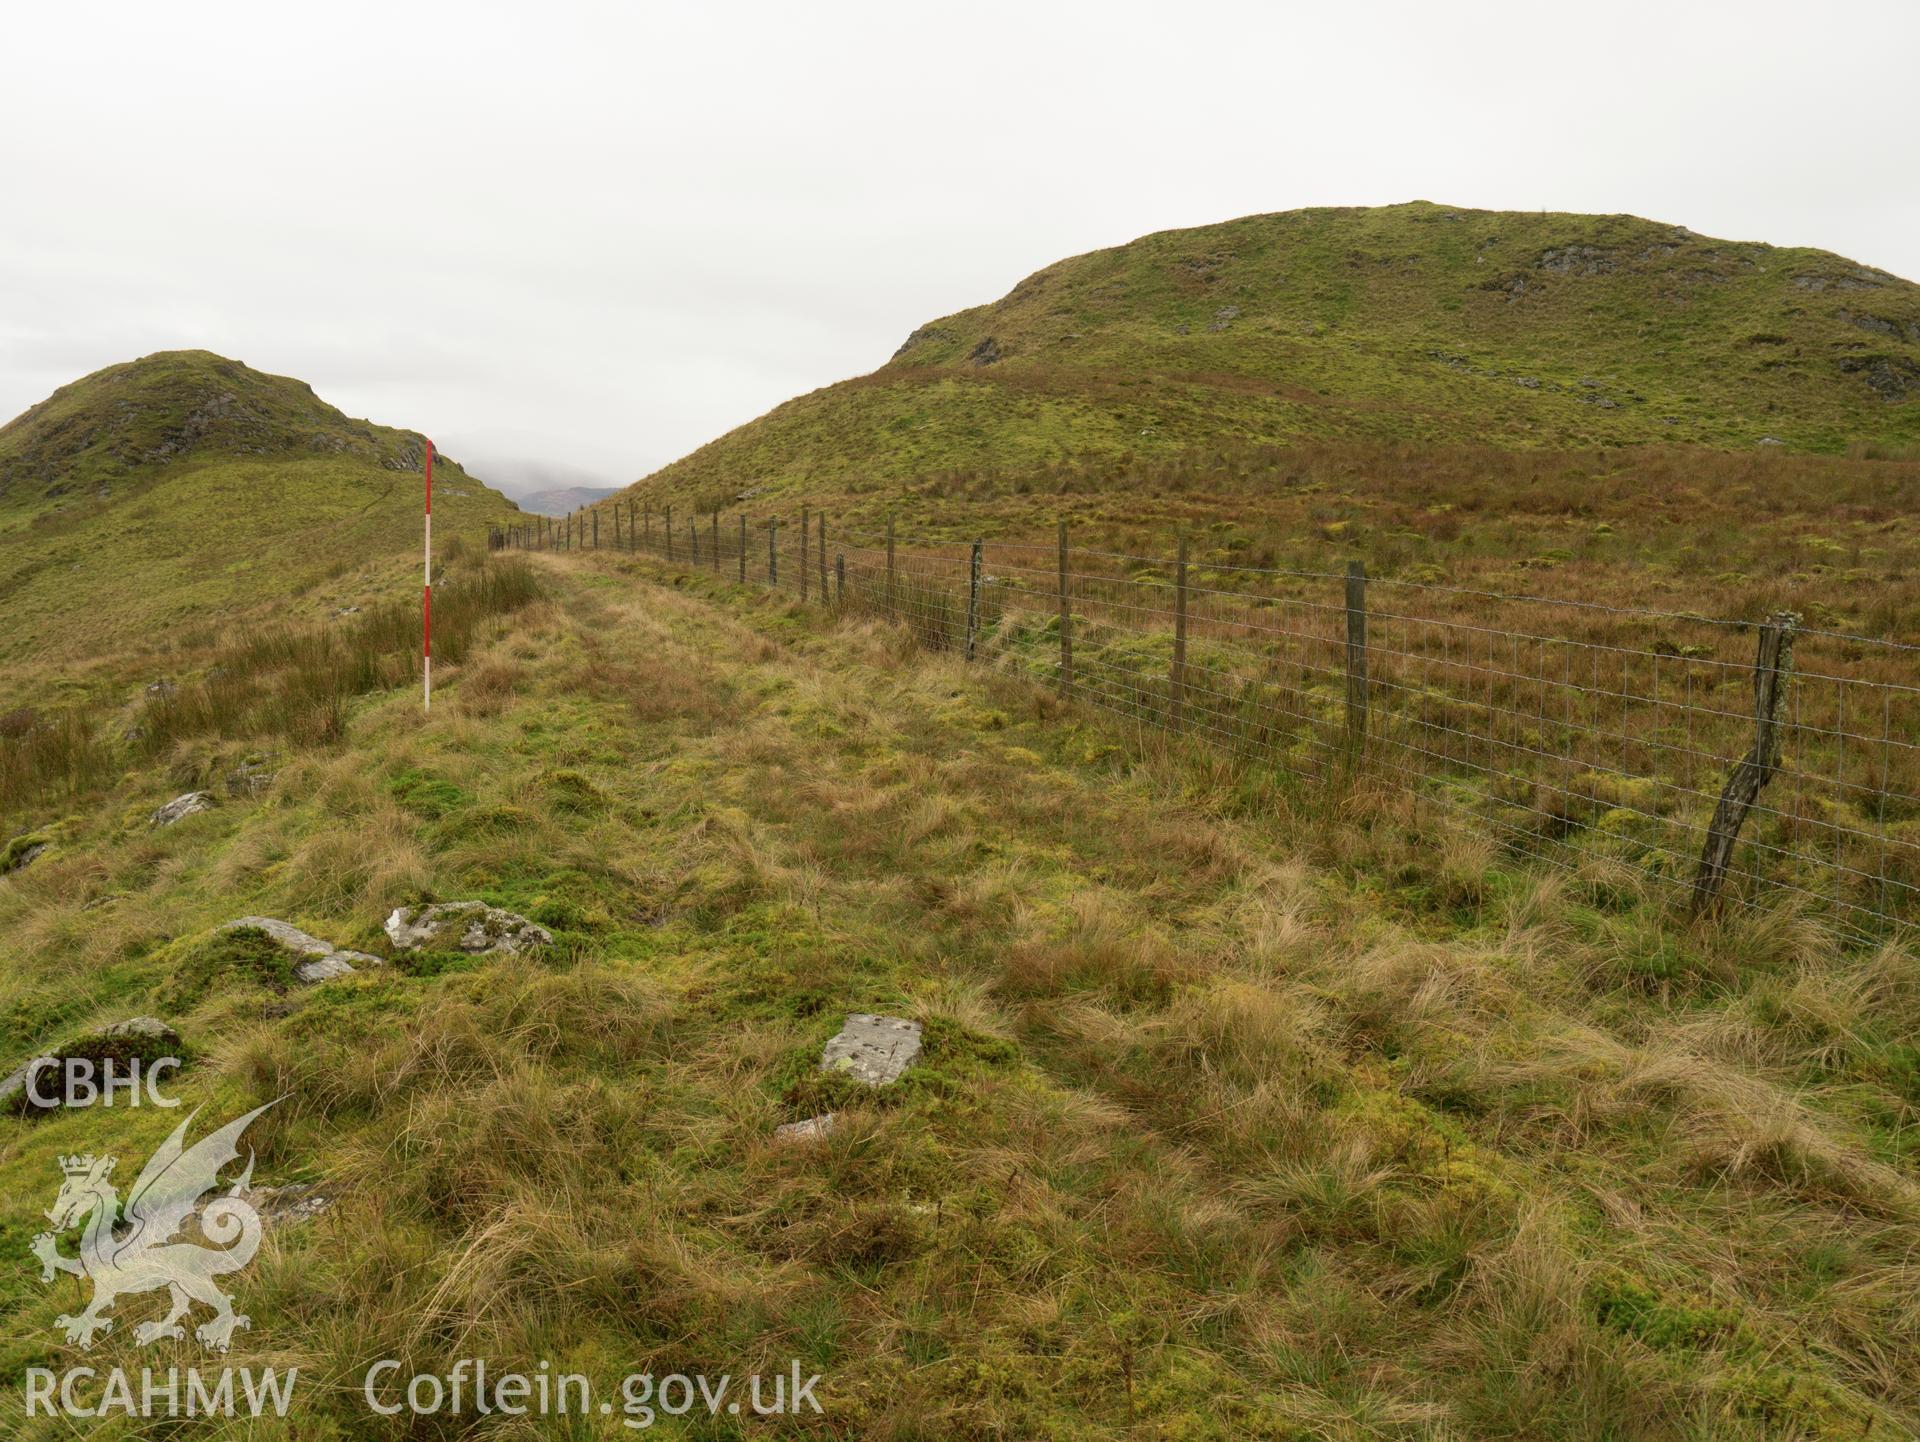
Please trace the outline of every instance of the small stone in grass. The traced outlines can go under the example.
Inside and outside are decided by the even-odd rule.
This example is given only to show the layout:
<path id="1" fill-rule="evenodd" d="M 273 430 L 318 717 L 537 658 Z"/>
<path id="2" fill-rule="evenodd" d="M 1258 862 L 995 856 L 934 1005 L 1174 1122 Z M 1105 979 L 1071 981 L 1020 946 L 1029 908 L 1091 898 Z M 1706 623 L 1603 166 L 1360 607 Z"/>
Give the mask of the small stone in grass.
<path id="1" fill-rule="evenodd" d="M 896 1081 L 922 1050 L 922 1027 L 916 1022 L 902 1018 L 858 1013 L 849 1015 L 841 1031 L 826 1044 L 821 1061 L 821 1070 L 844 1071 L 871 1086 L 883 1086 Z"/>

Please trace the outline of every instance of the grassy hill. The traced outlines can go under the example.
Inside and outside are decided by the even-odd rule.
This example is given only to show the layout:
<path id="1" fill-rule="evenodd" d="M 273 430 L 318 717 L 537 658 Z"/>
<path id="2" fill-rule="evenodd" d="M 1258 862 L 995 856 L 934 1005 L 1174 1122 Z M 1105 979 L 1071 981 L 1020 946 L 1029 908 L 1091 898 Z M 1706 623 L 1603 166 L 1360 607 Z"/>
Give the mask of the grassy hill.
<path id="1" fill-rule="evenodd" d="M 22 676 L 84 677 L 93 662 L 130 653 L 163 653 L 213 629 L 264 616 L 318 618 L 391 592 L 418 563 L 421 436 L 342 416 L 298 380 L 267 375 L 202 350 L 162 353 L 103 370 L 65 387 L 0 429 L 0 658 Z M 449 547 L 480 545 L 490 524 L 515 513 L 511 504 L 441 456 L 436 459 L 436 532 Z"/>
<path id="2" fill-rule="evenodd" d="M 1158 234 L 1047 266 L 997 301 L 921 325 L 878 371 L 798 397 L 646 479 L 640 494 L 712 506 L 749 487 L 767 496 L 851 492 L 952 472 L 1018 475 L 1064 464 L 1113 462 L 1145 474 L 1195 449 L 1319 442 L 1544 448 L 1689 445 L 1739 451 L 1775 444 L 1804 452 L 1907 451 L 1920 442 L 1920 285 L 1822 251 L 1719 240 L 1637 217 L 1472 211 L 1419 202 L 1375 209 L 1310 209 Z"/>
<path id="3" fill-rule="evenodd" d="M 1621 832 L 1549 872 L 1456 810 L 1414 805 L 1392 778 L 1344 769 L 1313 789 L 1057 696 L 1009 669 L 918 648 L 907 631 L 608 549 L 479 560 L 480 533 L 512 508 L 447 462 L 435 500 L 450 558 L 432 714 L 416 689 L 417 437 L 342 418 L 297 383 L 193 352 L 120 366 L 67 388 L 0 434 L 0 1070 L 133 1015 L 164 1017 L 187 1060 L 167 1089 L 208 1123 L 258 1108 L 256 1184 L 314 1186 L 326 1210 L 282 1223 L 230 1288 L 251 1323 L 222 1359 L 187 1341 L 136 1345 L 162 1298 L 128 1297 L 91 1351 L 62 1340 L 88 1289 L 29 1260 L 69 1154 L 114 1155 L 130 1175 L 187 1112 L 121 1105 L 0 1121 L 0 1431 L 32 1442 L 74 1435 L 72 1420 L 24 1416 L 25 1368 L 299 1367 L 297 1404 L 285 1420 L 104 1421 L 97 1434 L 270 1439 L 621 1435 L 621 1418 L 375 1417 L 361 1400 L 367 1365 L 584 1373 L 617 1410 L 626 1374 L 820 1372 L 823 1415 L 780 1435 L 993 1439 L 1860 1439 L 1920 1430 L 1920 960 L 1909 937 L 1844 946 L 1790 890 L 1690 922 L 1656 891 Z M 1363 553 L 1378 576 L 1554 587 L 1572 597 L 1754 609 L 1791 594 L 1815 623 L 1898 631 L 1920 614 L 1919 463 L 1895 458 L 1914 408 L 1820 350 L 1836 294 L 1893 325 L 1912 288 L 1826 258 L 1752 248 L 1805 309 L 1769 321 L 1809 383 L 1773 396 L 1836 429 L 1824 439 L 1766 413 L 1783 444 L 1587 446 L 1588 434 L 1483 433 L 1415 394 L 1426 260 L 1368 268 L 1325 237 L 1284 266 L 1277 236 L 1496 224 L 1404 208 L 1253 220 L 1210 270 L 1169 236 L 1057 267 L 995 309 L 941 322 L 874 377 L 801 400 L 657 477 L 649 497 L 829 501 L 843 519 L 898 509 L 938 537 L 1072 516 L 1080 536 L 1186 525 L 1200 565 Z M 1512 366 L 1525 313 L 1595 338 L 1620 322 L 1584 313 L 1561 287 L 1641 275 L 1705 241 L 1644 257 L 1603 220 L 1549 261 L 1545 234 L 1501 242 L 1503 286 L 1460 293 Z M 1752 276 L 1700 283 L 1697 373 L 1586 371 L 1614 406 L 1492 375 L 1494 349 L 1426 379 L 1599 427 L 1643 419 L 1653 383 L 1714 393 L 1729 432 L 1766 399 L 1714 370 L 1712 311 Z M 463 898 L 511 908 L 552 931 L 531 955 L 395 951 L 381 925 L 393 907 Z M 854 1011 L 917 1019 L 927 1048 L 898 1084 L 878 1092 L 818 1066 L 822 1045 Z M 1211 288 L 1257 259 L 1259 272 L 1367 300 L 1375 350 Z M 308 987 L 228 921 L 276 917 L 359 953 L 352 973 Z M 772 1423 L 656 1416 L 663 1435 L 743 1438 Z M 1372 434 L 1249 429 L 1284 415 L 1409 428 Z M 1338 397 L 1259 367 L 1346 366 Z M 1132 368 L 1187 345 L 1220 347 L 1203 369 Z M 165 827 L 153 810 L 192 788 L 218 803 Z M 825 1136 L 783 1140 L 778 1127 L 827 1113 Z M 1137 271 L 1137 313 L 1099 297 Z M 1165 423 L 1130 433 L 1143 390 Z"/>

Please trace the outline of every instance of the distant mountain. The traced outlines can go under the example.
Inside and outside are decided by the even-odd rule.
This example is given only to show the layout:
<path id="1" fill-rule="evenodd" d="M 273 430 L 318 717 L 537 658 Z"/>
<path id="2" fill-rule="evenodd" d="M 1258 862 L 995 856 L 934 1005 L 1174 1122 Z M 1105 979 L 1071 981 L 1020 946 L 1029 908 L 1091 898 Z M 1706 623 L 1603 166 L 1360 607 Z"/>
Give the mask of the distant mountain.
<path id="1" fill-rule="evenodd" d="M 1823 251 L 1712 239 L 1675 225 L 1622 216 L 1477 211 L 1418 202 L 1380 208 L 1306 209 L 1163 233 L 1056 263 L 1024 280 L 1000 300 L 920 325 L 879 370 L 793 399 L 647 478 L 640 493 L 725 505 L 742 490 L 786 496 L 988 469 L 1003 477 L 1066 460 L 1165 461 L 1196 448 L 1320 439 L 1390 444 L 1478 443 L 1510 448 L 1685 443 L 1737 450 L 1775 444 L 1816 452 L 1920 445 L 1920 285 Z"/>
<path id="2" fill-rule="evenodd" d="M 163 647 L 181 623 L 318 613 L 357 603 L 419 571 L 422 436 L 346 417 L 297 379 L 269 375 L 206 351 L 176 351 L 110 367 L 69 384 L 0 429 L 0 658 L 24 657 L 48 647 L 62 656 L 97 654 L 109 641 Z M 511 504 L 442 455 L 436 458 L 435 519 L 439 549 L 484 545 L 487 528 L 516 514 Z"/>
<path id="3" fill-rule="evenodd" d="M 572 486 L 560 488 L 546 489 L 523 494 L 516 499 L 521 510 L 540 515 L 556 517 L 563 516 L 619 493 L 620 488 L 611 487 Z"/>

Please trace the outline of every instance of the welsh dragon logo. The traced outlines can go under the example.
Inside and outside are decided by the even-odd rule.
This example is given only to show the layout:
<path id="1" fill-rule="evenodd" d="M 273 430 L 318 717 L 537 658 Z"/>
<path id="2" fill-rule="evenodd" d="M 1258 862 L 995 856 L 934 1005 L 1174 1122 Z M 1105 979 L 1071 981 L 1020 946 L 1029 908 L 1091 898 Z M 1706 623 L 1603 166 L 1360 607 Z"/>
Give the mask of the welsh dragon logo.
<path id="1" fill-rule="evenodd" d="M 227 1351 L 234 1331 L 251 1325 L 214 1280 L 248 1265 L 262 1240 L 262 1222 L 247 1196 L 254 1164 L 250 1150 L 244 1172 L 225 1193 L 201 1207 L 201 1199 L 218 1184 L 218 1173 L 239 1156 L 239 1140 L 249 1124 L 275 1103 L 269 1102 L 186 1148 L 182 1143 L 197 1111 L 187 1117 L 155 1152 L 134 1183 L 124 1208 L 110 1179 L 115 1157 L 65 1156 L 59 1162 L 64 1179 L 54 1205 L 46 1214 L 54 1229 L 37 1235 L 31 1249 L 41 1262 L 43 1284 L 63 1273 L 89 1278 L 95 1286 L 92 1300 L 83 1312 L 57 1317 L 70 1343 L 86 1349 L 115 1325 L 107 1315 L 120 1296 L 168 1289 L 172 1306 L 165 1317 L 137 1325 L 133 1335 L 140 1346 L 162 1339 L 184 1340 L 183 1322 L 195 1301 L 213 1309 L 215 1315 L 195 1329 L 195 1336 L 207 1347 Z M 82 1227 L 78 1256 L 69 1258 L 58 1250 L 58 1233 L 76 1226 Z M 212 1246 L 176 1239 L 197 1214 L 199 1232 Z"/>

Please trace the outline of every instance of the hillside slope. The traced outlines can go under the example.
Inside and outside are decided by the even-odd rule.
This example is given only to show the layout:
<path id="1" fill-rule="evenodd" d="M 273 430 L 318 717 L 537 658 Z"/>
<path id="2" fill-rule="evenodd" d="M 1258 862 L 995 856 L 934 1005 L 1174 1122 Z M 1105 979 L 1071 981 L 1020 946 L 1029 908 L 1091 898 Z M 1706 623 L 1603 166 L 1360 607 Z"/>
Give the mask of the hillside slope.
<path id="1" fill-rule="evenodd" d="M 1902 450 L 1920 442 L 1920 285 L 1825 252 L 1714 239 L 1637 217 L 1460 210 L 1419 201 L 1395 207 L 1303 210 L 1154 235 L 1047 266 L 995 302 L 921 325 L 876 372 L 798 397 L 646 479 L 639 493 L 718 505 L 746 487 L 779 492 L 886 482 L 989 467 L 1011 472 L 1073 460 L 1122 457 L 1155 464 L 1195 446 L 1320 440 L 1517 447 L 1688 444 L 1746 451 L 1763 444 L 1828 454 L 1864 445 Z"/>
<path id="2" fill-rule="evenodd" d="M 492 1373 L 580 1370 L 609 1398 L 626 1372 L 823 1374 L 811 1435 L 966 1438 L 1812 1438 L 1910 1436 L 1920 1415 L 1920 1188 L 1914 1168 L 1919 970 L 1910 949 L 1838 954 L 1790 907 L 1722 928 L 1671 929 L 1616 866 L 1543 877 L 1435 818 L 1362 793 L 1307 812 L 1192 754 L 1162 754 L 1020 682 L 916 651 L 901 634 L 603 553 L 532 558 L 546 596 L 481 630 L 428 718 L 410 685 L 362 696 L 324 745 L 277 735 L 185 738 L 167 775 L 130 768 L 72 803 L 46 854 L 0 884 L 0 1067 L 91 1027 L 144 1013 L 179 1028 L 189 1058 L 169 1089 L 208 1123 L 261 1106 L 256 1183 L 316 1185 L 329 1210 L 285 1226 L 231 1289 L 250 1322 L 227 1361 L 302 1372 L 286 1424 L 190 1423 L 190 1436 L 391 1438 L 491 1434 L 477 1417 L 375 1418 L 360 1399 L 372 1358 L 435 1375 L 478 1356 Z M 0 1249 L 25 1259 L 72 1152 L 145 1158 L 185 1113 L 122 1106 L 0 1122 Z M 134 1331 L 164 1300 L 131 1296 L 87 1354 L 61 1340 L 84 1283 L 0 1267 L 0 1369 L 213 1365 L 193 1346 L 140 1349 Z M 551 926 L 554 945 L 530 956 L 392 952 L 380 923 L 394 906 L 474 896 Z M 878 1093 L 818 1067 L 822 1046 L 851 1011 L 916 1018 L 927 1046 L 899 1084 Z M 351 975 L 300 987 L 214 932 L 246 915 L 283 918 L 364 955 Z M 279 751 L 265 788 L 158 831 L 145 817 L 190 777 L 218 777 L 260 745 Z M 69 1437 L 70 1421 L 24 1417 L 13 1386 L 0 1391 L 6 1436 Z M 615 1435 L 575 1416 L 498 1435 Z M 829 1111 L 825 1138 L 783 1141 L 775 1128 Z M 683 1435 L 763 1435 L 724 1416 Z"/>
<path id="3" fill-rule="evenodd" d="M 205 351 L 165 352 L 103 370 L 63 388 L 0 429 L 0 660 L 70 667 L 108 650 L 155 648 L 177 640 L 180 628 L 233 622 L 261 614 L 325 614 L 394 587 L 418 560 L 422 437 L 346 417 L 297 380 L 267 375 Z M 516 513 L 511 504 L 443 456 L 436 460 L 437 533 L 448 544 L 481 544 L 488 525 Z"/>

